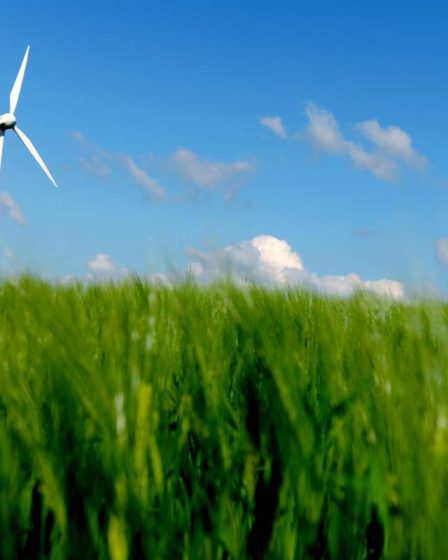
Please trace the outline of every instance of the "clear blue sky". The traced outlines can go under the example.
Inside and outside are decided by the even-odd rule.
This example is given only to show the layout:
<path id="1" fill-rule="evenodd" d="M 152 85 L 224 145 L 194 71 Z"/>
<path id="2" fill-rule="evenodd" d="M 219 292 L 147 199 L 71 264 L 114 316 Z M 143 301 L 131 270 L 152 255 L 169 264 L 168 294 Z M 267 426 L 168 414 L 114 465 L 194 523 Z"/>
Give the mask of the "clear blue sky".
<path id="1" fill-rule="evenodd" d="M 448 237 L 448 35 L 446 31 L 448 8 L 444 2 L 387 1 L 303 2 L 223 1 L 70 2 L 9 0 L 2 3 L 2 32 L 0 36 L 0 113 L 8 110 L 9 93 L 28 43 L 32 48 L 17 112 L 18 125 L 30 136 L 60 185 L 56 191 L 12 132 L 7 134 L 0 183 L 0 191 L 9 193 L 28 223 L 24 226 L 10 216 L 11 208 L 4 204 L 0 220 L 0 240 L 6 253 L 0 259 L 0 271 L 29 270 L 45 276 L 84 275 L 97 255 L 107 255 L 118 267 L 144 274 L 165 269 L 167 260 L 180 267 L 186 264 L 185 249 L 232 246 L 265 234 L 285 241 L 299 254 L 307 270 L 320 276 L 355 273 L 367 280 L 386 278 L 403 282 L 410 290 L 432 283 L 444 292 L 448 277 L 442 241 Z M 264 117 L 280 117 L 287 138 L 260 122 Z M 376 142 L 362 128 L 364 122 L 378 121 L 380 139 Z M 394 165 L 396 172 L 389 176 L 374 166 L 381 160 Z M 403 136 L 393 137 L 393 125 L 412 143 L 403 153 Z M 337 122 L 339 130 L 335 144 L 327 141 Z"/>

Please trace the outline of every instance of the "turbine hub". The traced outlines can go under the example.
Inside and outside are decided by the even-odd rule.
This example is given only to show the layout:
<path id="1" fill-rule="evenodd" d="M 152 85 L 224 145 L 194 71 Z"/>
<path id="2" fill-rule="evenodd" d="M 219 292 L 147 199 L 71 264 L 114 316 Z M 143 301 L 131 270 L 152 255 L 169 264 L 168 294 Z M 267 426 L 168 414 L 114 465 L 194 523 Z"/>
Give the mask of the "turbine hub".
<path id="1" fill-rule="evenodd" d="M 13 113 L 6 113 L 1 115 L 0 116 L 0 129 L 4 130 L 6 129 L 10 129 L 14 127 L 16 123 L 16 119 Z"/>

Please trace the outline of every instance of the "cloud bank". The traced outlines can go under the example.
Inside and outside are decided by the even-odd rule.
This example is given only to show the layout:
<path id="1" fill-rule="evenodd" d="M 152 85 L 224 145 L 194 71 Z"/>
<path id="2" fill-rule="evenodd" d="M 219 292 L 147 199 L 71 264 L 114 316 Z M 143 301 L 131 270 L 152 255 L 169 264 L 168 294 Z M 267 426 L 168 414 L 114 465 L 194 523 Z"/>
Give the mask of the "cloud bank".
<path id="1" fill-rule="evenodd" d="M 388 279 L 364 280 L 358 274 L 352 273 L 345 275 L 331 275 L 321 276 L 307 270 L 304 266 L 301 256 L 285 241 L 269 235 L 260 235 L 249 241 L 244 241 L 230 245 L 221 249 L 204 251 L 193 248 L 186 250 L 189 263 L 184 272 L 199 282 L 206 283 L 229 278 L 241 285 L 253 283 L 270 288 L 286 288 L 303 287 L 326 295 L 348 297 L 359 290 L 368 291 L 384 297 L 399 300 L 405 297 L 404 285 L 400 282 Z M 88 272 L 80 280 L 88 282 L 119 282 L 129 277 L 129 269 L 120 266 L 106 253 L 98 253 L 87 265 Z M 170 285 L 182 280 L 184 273 L 174 273 L 170 275 L 158 273 L 146 276 L 149 281 Z M 77 281 L 75 276 L 70 276 L 65 278 L 66 282 Z"/>
<path id="2" fill-rule="evenodd" d="M 358 290 L 365 290 L 395 299 L 402 299 L 405 295 L 403 283 L 389 279 L 371 280 L 363 280 L 358 275 L 353 273 L 343 276 L 320 276 L 305 269 L 300 255 L 292 250 L 289 244 L 285 241 L 269 235 L 261 235 L 249 241 L 240 242 L 215 251 L 200 251 L 194 248 L 188 250 L 187 254 L 190 260 L 189 271 L 197 280 L 206 282 L 220 279 L 224 276 L 229 276 L 239 283 L 254 282 L 264 286 L 280 287 L 297 286 L 313 289 L 321 293 L 346 297 Z"/>

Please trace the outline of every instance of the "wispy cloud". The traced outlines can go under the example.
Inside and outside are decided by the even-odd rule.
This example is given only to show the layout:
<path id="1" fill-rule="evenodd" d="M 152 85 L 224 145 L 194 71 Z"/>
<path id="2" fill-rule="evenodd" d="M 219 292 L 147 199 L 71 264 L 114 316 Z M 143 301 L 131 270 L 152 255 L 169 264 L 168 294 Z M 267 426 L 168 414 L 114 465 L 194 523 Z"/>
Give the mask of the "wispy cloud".
<path id="1" fill-rule="evenodd" d="M 419 169 L 425 168 L 428 162 L 426 157 L 416 151 L 412 146 L 412 139 L 409 134 L 397 126 L 390 126 L 383 129 L 377 120 L 370 120 L 357 123 L 356 128 L 371 142 L 377 147 L 380 152 L 392 158 L 403 161 L 411 167 Z"/>
<path id="2" fill-rule="evenodd" d="M 81 166 L 88 174 L 99 178 L 104 179 L 110 175 L 112 171 L 111 164 L 113 156 L 105 150 L 99 147 L 85 138 L 84 134 L 80 131 L 74 131 L 70 133 L 70 135 L 78 144 L 82 148 L 84 155 L 79 160 Z"/>
<path id="3" fill-rule="evenodd" d="M 314 145 L 317 149 L 333 153 L 343 153 L 346 149 L 346 142 L 342 135 L 339 131 L 337 122 L 332 113 L 311 103 L 306 106 L 306 113 L 309 122 L 306 128 L 306 136 Z"/>
<path id="4" fill-rule="evenodd" d="M 109 164 L 105 162 L 104 156 L 96 154 L 92 154 L 88 159 L 81 159 L 80 162 L 85 171 L 91 175 L 104 179 L 111 174 L 111 168 Z"/>
<path id="5" fill-rule="evenodd" d="M 246 160 L 237 161 L 230 163 L 225 163 L 221 161 L 213 161 L 201 159 L 193 152 L 184 148 L 180 148 L 172 155 L 170 159 L 174 172 L 180 176 L 183 181 L 194 184 L 196 186 L 206 190 L 212 190 L 222 185 L 234 185 L 251 174 L 255 172 L 256 167 L 253 162 Z"/>
<path id="6" fill-rule="evenodd" d="M 160 201 L 165 199 L 166 195 L 166 189 L 162 186 L 143 169 L 137 165 L 131 157 L 127 156 L 122 156 L 121 159 L 130 175 L 133 179 L 135 183 L 144 188 L 149 195 L 151 199 Z"/>
<path id="7" fill-rule="evenodd" d="M 440 238 L 435 241 L 436 247 L 436 251 L 437 257 L 440 263 L 444 265 L 448 265 L 448 238 Z"/>
<path id="8" fill-rule="evenodd" d="M 112 174 L 114 165 L 121 164 L 127 172 L 133 183 L 143 188 L 149 196 L 150 199 L 160 201 L 165 199 L 166 193 L 165 188 L 159 184 L 157 180 L 150 176 L 148 172 L 138 165 L 133 158 L 128 155 L 118 154 L 111 153 L 88 140 L 81 131 L 74 131 L 69 134 L 78 144 L 83 150 L 85 155 L 79 160 L 82 168 L 90 175 L 104 179 Z"/>
<path id="9" fill-rule="evenodd" d="M 22 211 L 18 205 L 12 197 L 8 192 L 0 192 L 0 208 L 4 211 L 16 222 L 21 225 L 26 225 L 27 221 Z"/>
<path id="10" fill-rule="evenodd" d="M 287 137 L 287 133 L 286 129 L 283 124 L 280 116 L 265 116 L 260 119 L 261 124 L 271 130 L 275 134 L 281 138 L 286 139 Z"/>
<path id="11" fill-rule="evenodd" d="M 369 228 L 359 228 L 361 229 L 356 229 L 352 232 L 355 237 L 362 238 L 368 238 L 373 236 L 374 232 L 374 230 Z"/>
<path id="12" fill-rule="evenodd" d="M 333 114 L 325 109 L 311 103 L 306 106 L 308 121 L 306 129 L 305 138 L 313 144 L 317 150 L 338 155 L 349 157 L 355 167 L 368 170 L 378 178 L 387 181 L 393 181 L 398 178 L 400 171 L 400 161 L 411 168 L 423 169 L 427 164 L 427 159 L 413 148 L 411 136 L 397 126 L 382 128 L 376 120 L 363 121 L 355 125 L 355 129 L 362 133 L 365 138 L 375 146 L 374 150 L 368 151 L 360 144 L 345 138 L 339 130 L 338 124 Z"/>
<path id="13" fill-rule="evenodd" d="M 383 296 L 399 299 L 404 298 L 404 285 L 400 282 L 388 279 L 373 280 L 363 280 L 355 273 L 339 276 L 320 276 L 306 270 L 299 254 L 292 250 L 291 246 L 285 241 L 269 235 L 261 235 L 249 241 L 245 241 L 228 246 L 224 248 L 210 251 L 201 251 L 194 248 L 189 249 L 187 253 L 190 260 L 189 270 L 199 281 L 207 281 L 219 279 L 224 275 L 229 275 L 239 282 L 254 281 L 263 285 L 272 286 L 304 286 L 326 294 L 344 296 L 349 296 L 357 290 L 367 290 Z"/>
<path id="14" fill-rule="evenodd" d="M 226 197 L 230 198 L 244 179 L 255 172 L 256 167 L 254 162 L 247 160 L 240 160 L 229 163 L 202 159 L 193 152 L 182 147 L 168 157 L 169 169 L 179 176 L 184 182 L 192 184 L 196 187 L 211 191 L 225 186 Z M 114 165 L 120 164 L 125 170 L 133 183 L 143 188 L 151 200 L 158 201 L 168 201 L 167 189 L 145 169 L 136 162 L 134 158 L 127 154 L 116 154 L 108 152 L 89 141 L 81 131 L 70 132 L 71 136 L 86 153 L 80 160 L 81 167 L 89 174 L 103 179 L 109 176 L 113 171 Z M 170 200 L 179 200 L 179 198 L 173 198 Z"/>

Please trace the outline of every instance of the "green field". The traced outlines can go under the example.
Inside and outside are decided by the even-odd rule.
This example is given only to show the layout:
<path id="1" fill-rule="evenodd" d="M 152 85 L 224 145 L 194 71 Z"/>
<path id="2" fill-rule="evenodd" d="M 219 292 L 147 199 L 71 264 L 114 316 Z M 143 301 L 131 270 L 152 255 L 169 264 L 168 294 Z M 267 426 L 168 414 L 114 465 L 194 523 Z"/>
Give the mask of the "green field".
<path id="1" fill-rule="evenodd" d="M 245 289 L 226 284 L 203 287 L 188 283 L 175 287 L 154 286 L 135 279 L 119 285 L 57 286 L 26 277 L 0 285 L 0 557 L 6 559 L 157 559 L 334 558 L 448 559 L 448 306 L 439 302 L 394 303 L 361 293 L 347 300 L 327 298 L 299 291 L 270 291 L 254 287 Z"/>

